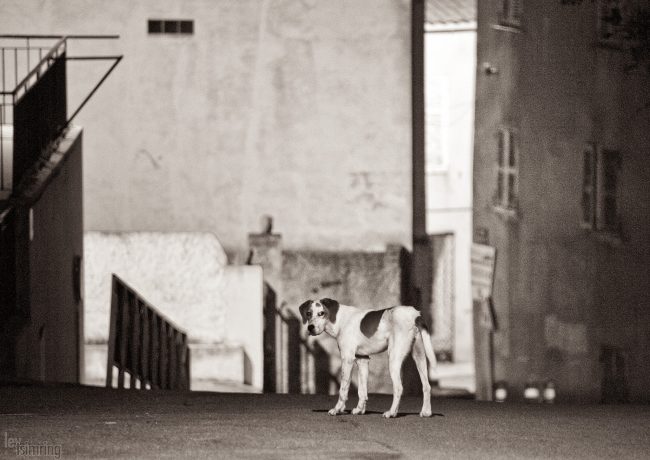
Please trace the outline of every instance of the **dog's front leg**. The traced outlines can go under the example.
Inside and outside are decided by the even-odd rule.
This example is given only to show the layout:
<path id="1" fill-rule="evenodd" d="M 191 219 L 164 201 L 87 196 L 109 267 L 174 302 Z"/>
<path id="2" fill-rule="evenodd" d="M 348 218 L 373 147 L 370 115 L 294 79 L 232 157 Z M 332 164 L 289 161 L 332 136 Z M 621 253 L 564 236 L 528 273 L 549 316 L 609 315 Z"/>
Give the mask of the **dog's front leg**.
<path id="1" fill-rule="evenodd" d="M 346 402 L 347 402 L 350 383 L 351 371 L 353 366 L 354 360 L 353 358 L 342 358 L 341 377 L 341 381 L 338 401 L 334 408 L 329 411 L 329 415 L 335 415 L 343 413 L 345 410 Z"/>
<path id="2" fill-rule="evenodd" d="M 358 368 L 358 395 L 359 399 L 357 407 L 352 410 L 353 415 L 364 414 L 366 410 L 366 405 L 368 397 L 367 390 L 367 384 L 369 369 L 369 357 L 364 357 L 362 358 L 357 358 L 356 360 Z"/>

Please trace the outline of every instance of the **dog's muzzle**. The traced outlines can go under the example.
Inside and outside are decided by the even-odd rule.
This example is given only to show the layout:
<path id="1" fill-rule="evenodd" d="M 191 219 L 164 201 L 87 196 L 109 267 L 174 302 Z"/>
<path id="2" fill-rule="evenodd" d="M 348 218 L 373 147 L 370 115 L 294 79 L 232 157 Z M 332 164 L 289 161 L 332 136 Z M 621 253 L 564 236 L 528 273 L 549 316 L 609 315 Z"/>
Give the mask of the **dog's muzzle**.
<path id="1" fill-rule="evenodd" d="M 308 332 L 312 335 L 313 335 L 315 328 L 316 327 L 312 324 L 310 325 L 309 325 L 307 329 L 308 329 Z"/>

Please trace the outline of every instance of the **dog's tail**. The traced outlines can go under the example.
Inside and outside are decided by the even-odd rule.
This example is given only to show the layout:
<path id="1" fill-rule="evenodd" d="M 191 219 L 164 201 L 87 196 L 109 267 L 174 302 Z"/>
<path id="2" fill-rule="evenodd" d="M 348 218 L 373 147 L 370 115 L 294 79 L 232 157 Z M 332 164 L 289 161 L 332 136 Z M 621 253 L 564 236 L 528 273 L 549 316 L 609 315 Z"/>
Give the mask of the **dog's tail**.
<path id="1" fill-rule="evenodd" d="M 428 327 L 422 316 L 418 316 L 415 321 L 416 326 L 420 332 L 427 361 L 429 381 L 434 385 L 438 385 L 437 366 L 437 361 L 432 344 L 430 332 Z"/>

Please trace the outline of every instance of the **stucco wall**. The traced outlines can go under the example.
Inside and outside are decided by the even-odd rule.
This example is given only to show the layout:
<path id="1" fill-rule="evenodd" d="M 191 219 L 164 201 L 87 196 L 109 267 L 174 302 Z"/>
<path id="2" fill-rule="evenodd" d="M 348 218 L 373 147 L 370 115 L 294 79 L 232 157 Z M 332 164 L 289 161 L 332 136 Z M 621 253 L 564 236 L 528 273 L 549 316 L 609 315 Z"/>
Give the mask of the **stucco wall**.
<path id="1" fill-rule="evenodd" d="M 383 308 L 403 304 L 406 294 L 406 280 L 408 276 L 407 256 L 399 246 L 389 246 L 384 252 L 342 253 L 319 251 L 293 251 L 287 250 L 283 252 L 282 290 L 283 294 L 282 300 L 299 316 L 298 306 L 307 299 L 330 297 L 348 305 L 370 308 Z"/>
<path id="2" fill-rule="evenodd" d="M 125 59 L 77 119 L 87 132 L 84 211 L 87 231 L 213 231 L 228 250 L 245 248 L 247 232 L 257 228 L 260 214 L 273 214 L 277 230 L 284 234 L 286 247 L 337 250 L 381 250 L 387 242 L 410 246 L 411 222 L 410 3 L 406 0 L 186 0 L 107 1 L 97 0 L 42 1 L 38 0 L 7 0 L 3 1 L 0 28 L 4 33 L 121 34 L 121 40 L 111 44 L 71 41 L 70 54 L 124 53 Z M 74 62 L 69 65 L 70 106 L 74 108 L 108 64 Z M 193 19 L 195 33 L 191 36 L 147 35 L 147 19 Z"/>
<path id="3" fill-rule="evenodd" d="M 647 185 L 650 175 L 648 160 L 650 111 L 642 106 L 650 100 L 645 72 L 624 73 L 625 53 L 596 45 L 596 7 L 588 1 L 579 7 L 526 3 L 522 33 L 494 29 L 498 1 L 479 2 L 479 31 L 474 182 L 474 227 L 478 234 L 486 230 L 490 244 L 497 247 L 497 266 L 494 297 L 499 329 L 495 335 L 496 379 L 507 379 L 519 394 L 526 380 L 555 379 L 559 398 L 599 400 L 603 382 L 603 365 L 600 361 L 604 345 L 619 347 L 624 355 L 626 384 L 630 399 L 648 399 L 650 337 L 647 333 L 650 298 L 644 280 L 648 279 L 650 232 L 644 223 L 650 220 Z M 582 152 L 587 141 L 622 152 L 619 201 L 623 230 L 618 241 L 581 228 Z M 520 163 L 518 216 L 509 218 L 495 211 L 492 205 L 496 184 L 497 129 L 505 124 L 517 129 Z M 499 73 L 486 76 L 480 65 L 489 61 Z"/>
<path id="4" fill-rule="evenodd" d="M 215 343 L 224 342 L 226 335 L 224 320 L 226 306 L 221 287 L 226 261 L 226 256 L 214 235 L 207 234 L 139 233 L 115 234 L 88 232 L 85 237 L 86 342 L 106 342 L 108 335 L 111 298 L 111 277 L 113 272 L 127 283 L 163 314 L 188 332 L 190 342 Z"/>

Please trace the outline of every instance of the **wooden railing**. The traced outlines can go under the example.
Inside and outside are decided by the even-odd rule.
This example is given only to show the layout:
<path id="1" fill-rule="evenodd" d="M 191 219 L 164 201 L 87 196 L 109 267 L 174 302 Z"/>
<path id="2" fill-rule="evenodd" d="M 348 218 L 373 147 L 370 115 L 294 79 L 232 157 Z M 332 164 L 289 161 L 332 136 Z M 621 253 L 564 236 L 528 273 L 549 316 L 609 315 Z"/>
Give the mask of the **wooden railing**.
<path id="1" fill-rule="evenodd" d="M 121 279 L 113 274 L 106 386 L 113 387 L 114 368 L 117 368 L 117 388 L 125 388 L 125 373 L 129 376 L 129 389 L 189 389 L 190 377 L 190 354 L 187 335 L 161 314 Z"/>

